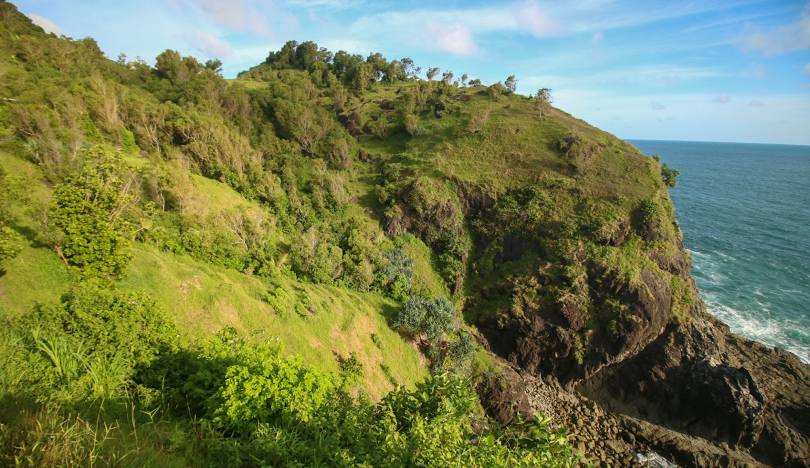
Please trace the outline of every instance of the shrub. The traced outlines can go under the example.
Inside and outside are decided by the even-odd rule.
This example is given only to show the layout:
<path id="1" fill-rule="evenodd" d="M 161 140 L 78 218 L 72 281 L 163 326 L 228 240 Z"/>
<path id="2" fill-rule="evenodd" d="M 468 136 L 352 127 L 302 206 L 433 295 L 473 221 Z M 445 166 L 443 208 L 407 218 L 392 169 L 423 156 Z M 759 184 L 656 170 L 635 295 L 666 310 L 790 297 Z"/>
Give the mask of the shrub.
<path id="1" fill-rule="evenodd" d="M 58 306 L 39 306 L 28 320 L 32 328 L 41 328 L 43 333 L 52 337 L 67 334 L 90 355 L 110 360 L 117 356 L 132 365 L 143 365 L 149 363 L 162 348 L 168 348 L 176 339 L 176 328 L 163 315 L 151 297 L 144 293 L 121 292 L 98 280 L 88 280 L 79 283 L 63 296 Z"/>
<path id="2" fill-rule="evenodd" d="M 663 223 L 663 211 L 660 205 L 653 199 L 644 199 L 639 203 L 638 207 L 634 210 L 633 217 L 634 224 L 637 231 L 645 240 L 652 241 L 658 240 L 664 236 Z"/>
<path id="3" fill-rule="evenodd" d="M 417 136 L 421 134 L 422 130 L 420 126 L 418 117 L 413 114 L 408 113 L 404 117 L 404 127 L 409 136 Z"/>
<path id="4" fill-rule="evenodd" d="M 126 236 L 128 224 L 124 217 L 124 211 L 132 199 L 126 191 L 127 187 L 117 172 L 117 159 L 97 147 L 86 151 L 87 163 L 79 175 L 67 179 L 64 183 L 57 185 L 54 191 L 51 218 L 54 224 L 63 234 L 63 240 L 55 246 L 57 250 L 69 264 L 77 268 L 82 276 L 116 277 L 120 275 L 131 257 L 122 250 L 127 244 Z"/>
<path id="5" fill-rule="evenodd" d="M 388 294 L 393 298 L 400 301 L 406 299 L 410 293 L 412 286 L 414 262 L 404 249 L 396 248 L 386 252 L 384 255 L 384 264 L 380 271 L 381 282 Z"/>
<path id="6" fill-rule="evenodd" d="M 661 164 L 661 175 L 664 182 L 668 187 L 673 188 L 677 185 L 677 178 L 680 174 L 680 172 L 672 168 L 665 163 Z"/>
<path id="7" fill-rule="evenodd" d="M 351 352 L 348 357 L 338 356 L 338 362 L 340 369 L 341 378 L 342 382 L 341 383 L 344 388 L 354 386 L 361 382 L 364 373 L 362 364 L 358 358 L 356 352 Z"/>
<path id="8" fill-rule="evenodd" d="M 226 368 L 224 381 L 209 405 L 214 422 L 234 431 L 254 428 L 256 423 L 290 420 L 309 421 L 324 403 L 335 386 L 329 377 L 304 366 L 300 361 L 280 357 L 277 350 L 271 347 L 258 345 L 240 347 L 237 352 L 236 363 Z"/>
<path id="9" fill-rule="evenodd" d="M 445 298 L 428 299 L 418 295 L 412 297 L 404 303 L 395 320 L 394 326 L 407 333 L 415 334 L 424 333 L 429 339 L 433 340 L 455 329 L 457 325 L 455 319 L 453 304 Z"/>
<path id="10" fill-rule="evenodd" d="M 489 120 L 490 116 L 490 110 L 486 109 L 485 111 L 479 112 L 474 113 L 470 118 L 467 125 L 466 130 L 471 133 L 477 133 L 482 130 Z"/>

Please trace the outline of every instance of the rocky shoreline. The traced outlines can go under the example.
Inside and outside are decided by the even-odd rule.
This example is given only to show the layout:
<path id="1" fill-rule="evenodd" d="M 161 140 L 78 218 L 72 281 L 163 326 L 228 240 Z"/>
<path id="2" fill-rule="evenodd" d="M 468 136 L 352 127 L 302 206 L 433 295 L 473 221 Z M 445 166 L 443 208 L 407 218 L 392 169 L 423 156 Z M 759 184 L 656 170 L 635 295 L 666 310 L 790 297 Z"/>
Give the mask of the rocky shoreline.
<path id="1" fill-rule="evenodd" d="M 603 368 L 596 373 L 563 386 L 554 375 L 538 376 L 504 360 L 498 379 L 483 384 L 480 390 L 488 412 L 506 424 L 518 413 L 527 418 L 539 412 L 571 430 L 571 442 L 583 455 L 583 459 L 597 466 L 667 466 L 644 459 L 649 453 L 659 454 L 669 462 L 682 466 L 810 466 L 810 368 L 791 353 L 768 347 L 732 334 L 727 327 L 706 313 L 701 306 L 701 314 L 685 325 L 672 325 L 636 355 Z"/>

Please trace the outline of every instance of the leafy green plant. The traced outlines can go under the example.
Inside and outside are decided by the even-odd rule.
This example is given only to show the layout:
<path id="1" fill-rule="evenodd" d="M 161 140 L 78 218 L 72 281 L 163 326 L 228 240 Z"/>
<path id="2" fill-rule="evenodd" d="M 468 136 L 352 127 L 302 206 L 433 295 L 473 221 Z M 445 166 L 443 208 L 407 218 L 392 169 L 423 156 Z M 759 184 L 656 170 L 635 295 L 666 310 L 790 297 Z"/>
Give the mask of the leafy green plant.
<path id="1" fill-rule="evenodd" d="M 661 163 L 661 175 L 664 182 L 668 187 L 673 188 L 677 185 L 677 178 L 680 174 L 680 172 L 667 165 L 666 163 Z"/>
<path id="2" fill-rule="evenodd" d="M 54 246 L 69 264 L 76 267 L 83 276 L 119 277 L 130 258 L 124 250 L 127 243 L 126 237 L 128 224 L 124 216 L 124 212 L 130 202 L 130 196 L 127 192 L 127 185 L 118 174 L 117 159 L 101 148 L 95 147 L 86 151 L 84 157 L 87 163 L 79 175 L 69 178 L 54 189 L 53 202 L 51 217 L 53 223 L 63 234 L 63 239 Z"/>
<path id="3" fill-rule="evenodd" d="M 450 301 L 444 298 L 429 299 L 416 294 L 403 304 L 394 322 L 395 327 L 407 333 L 416 334 L 424 333 L 429 339 L 433 340 L 453 330 L 457 327 L 453 305 Z"/>

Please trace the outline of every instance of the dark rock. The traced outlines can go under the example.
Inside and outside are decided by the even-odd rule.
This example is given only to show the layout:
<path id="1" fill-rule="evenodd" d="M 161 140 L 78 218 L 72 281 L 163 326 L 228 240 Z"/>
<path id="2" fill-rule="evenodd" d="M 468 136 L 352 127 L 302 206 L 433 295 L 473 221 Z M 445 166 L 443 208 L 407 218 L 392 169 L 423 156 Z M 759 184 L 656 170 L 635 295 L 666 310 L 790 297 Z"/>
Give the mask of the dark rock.
<path id="1" fill-rule="evenodd" d="M 487 414 L 503 424 L 509 424 L 518 415 L 525 419 L 533 418 L 533 412 L 527 396 L 527 391 L 522 378 L 518 373 L 507 367 L 502 367 L 496 375 L 489 376 L 478 385 L 477 390 L 482 404 Z"/>
<path id="2" fill-rule="evenodd" d="M 443 115 L 446 109 L 446 107 L 444 103 L 440 101 L 434 105 L 434 114 L 436 118 L 442 118 Z"/>

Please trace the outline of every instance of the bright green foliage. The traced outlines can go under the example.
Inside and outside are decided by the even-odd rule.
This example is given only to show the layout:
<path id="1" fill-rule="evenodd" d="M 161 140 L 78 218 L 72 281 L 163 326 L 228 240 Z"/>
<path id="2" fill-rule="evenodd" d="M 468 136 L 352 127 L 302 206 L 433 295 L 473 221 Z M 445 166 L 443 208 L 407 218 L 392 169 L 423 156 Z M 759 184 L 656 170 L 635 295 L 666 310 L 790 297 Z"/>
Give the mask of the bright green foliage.
<path id="1" fill-rule="evenodd" d="M 103 359 L 119 358 L 134 365 L 142 365 L 151 361 L 162 347 L 169 345 L 177 333 L 171 323 L 167 322 L 150 297 L 143 293 L 122 293 L 100 281 L 89 280 L 80 283 L 63 296 L 58 306 L 41 306 L 28 319 L 30 327 L 38 327 L 45 336 L 57 336 L 65 332 L 88 353 Z"/>
<path id="2" fill-rule="evenodd" d="M 129 256 L 124 250 L 126 246 L 127 223 L 123 214 L 130 200 L 125 183 L 117 173 L 118 168 L 114 157 L 107 154 L 100 148 L 95 148 L 85 153 L 86 165 L 79 175 L 68 179 L 54 189 L 53 204 L 51 218 L 53 225 L 63 233 L 63 239 L 54 246 L 71 266 L 75 266 L 83 276 L 116 277 L 120 275 L 129 260 Z"/>
<path id="3" fill-rule="evenodd" d="M 0 215 L 0 257 L 24 248 L 0 276 L 1 320 L 12 328 L 0 337 L 4 411 L 0 408 L 0 464 L 84 464 L 189 465 L 553 466 L 574 463 L 564 437 L 541 421 L 501 428 L 482 416 L 467 382 L 441 374 L 448 370 L 466 376 L 475 345 L 447 299 L 451 294 L 467 318 L 492 329 L 570 312 L 578 338 L 570 355 L 552 358 L 588 363 L 599 356 L 594 346 L 615 342 L 633 326 L 625 298 L 599 287 L 638 288 L 642 270 L 667 280 L 673 291 L 673 314 L 679 318 L 689 309 L 692 287 L 666 270 L 676 226 L 663 184 L 675 179 L 631 146 L 552 107 L 548 89 L 529 100 L 498 83 L 486 88 L 477 79 L 460 89 L 447 69 L 441 81 L 420 80 L 414 61 L 327 51 L 312 42 L 290 42 L 235 80 L 223 80 L 216 60 L 205 63 L 170 50 L 159 55 L 153 67 L 139 60 L 110 62 L 91 39 L 75 41 L 47 35 L 5 1 L 0 4 L 0 95 L 14 97 L 0 102 L 0 162 L 27 193 Z M 396 357 L 413 349 L 385 327 L 387 319 L 420 340 L 435 377 L 415 390 L 398 389 L 380 403 L 389 383 L 411 384 L 427 367 L 411 353 L 401 366 Z M 146 288 L 186 331 L 204 340 L 186 346 L 145 294 L 121 292 Z M 265 344 L 270 333 L 319 370 L 308 367 Z M 61 260 L 85 277 L 100 277 L 107 282 L 74 285 Z M 229 324 L 247 333 L 244 340 L 230 332 L 210 341 L 204 337 Z M 361 386 L 350 354 L 340 365 L 333 357 L 352 351 L 363 365 Z M 26 401 L 51 403 L 49 413 L 29 412 Z M 89 436 L 114 426 L 109 440 Z M 45 453 L 56 442 L 70 450 Z M 128 251 L 139 254 L 125 272 Z M 26 318 L 32 302 L 43 303 Z M 55 246 L 63 258 L 39 244 Z M 21 423 L 16 413 L 34 415 Z"/>
<path id="4" fill-rule="evenodd" d="M 11 192 L 6 180 L 6 175 L 4 170 L 0 167 L 0 272 L 2 272 L 2 263 L 6 260 L 15 257 L 20 251 L 22 247 L 22 238 L 16 231 L 9 226 L 11 219 L 9 209 L 11 202 Z"/>
<path id="5" fill-rule="evenodd" d="M 290 418 L 304 422 L 311 420 L 316 412 L 325 402 L 335 385 L 329 377 L 305 367 L 298 361 L 281 358 L 275 350 L 261 346 L 247 347 L 240 351 L 238 363 L 228 367 L 225 372 L 225 379 L 214 399 L 216 406 L 213 411 L 214 422 L 236 430 L 248 428 L 259 422 L 268 422 Z"/>

